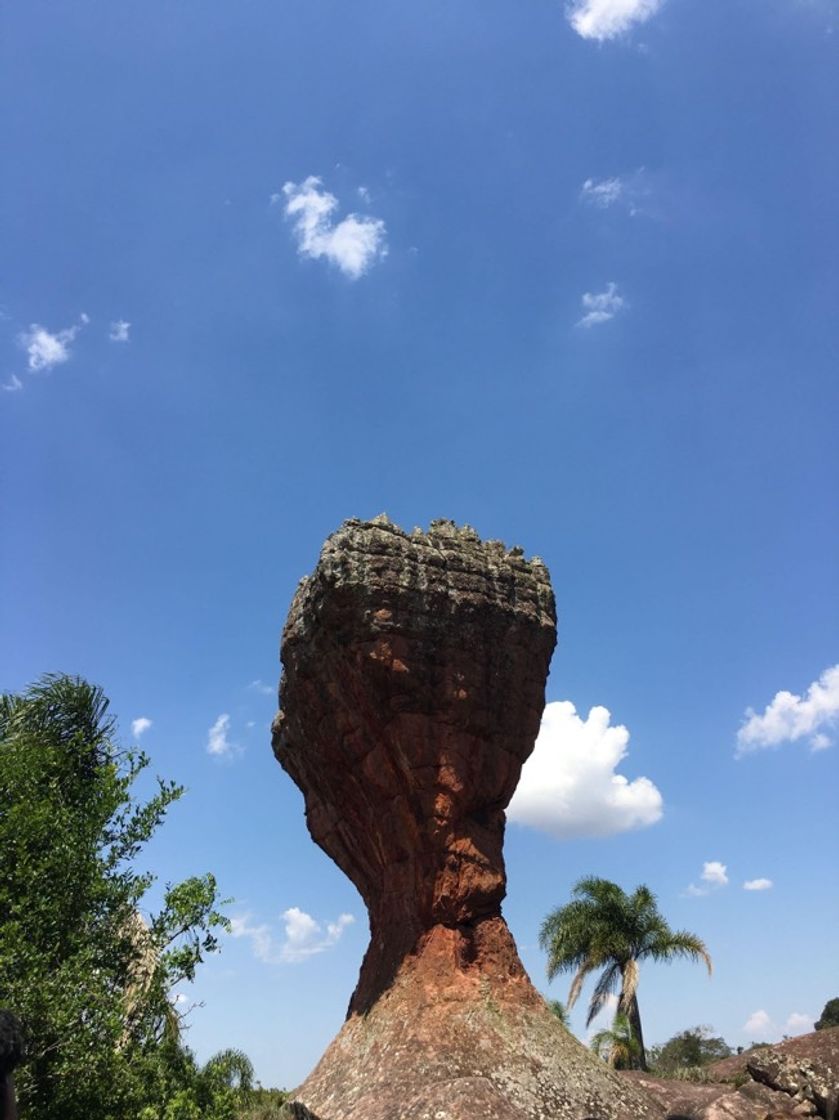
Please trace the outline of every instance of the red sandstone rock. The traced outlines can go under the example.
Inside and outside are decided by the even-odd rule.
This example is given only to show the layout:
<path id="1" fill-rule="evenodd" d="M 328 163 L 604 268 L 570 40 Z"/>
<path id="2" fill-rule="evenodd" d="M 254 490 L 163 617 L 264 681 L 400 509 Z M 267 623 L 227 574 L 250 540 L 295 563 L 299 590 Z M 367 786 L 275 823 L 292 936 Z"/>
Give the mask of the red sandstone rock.
<path id="1" fill-rule="evenodd" d="M 500 910 L 506 886 L 502 850 L 506 806 L 535 740 L 544 704 L 544 686 L 555 637 L 554 601 L 548 574 L 542 563 L 445 521 L 409 535 L 381 518 L 371 522 L 349 521 L 326 542 L 314 573 L 298 587 L 283 634 L 281 706 L 272 735 L 275 755 L 303 792 L 311 836 L 355 883 L 369 910 L 371 937 L 346 1024 L 296 1096 L 319 1120 L 639 1120 L 661 1116 L 657 1102 L 601 1064 L 560 1025 L 528 980 Z"/>

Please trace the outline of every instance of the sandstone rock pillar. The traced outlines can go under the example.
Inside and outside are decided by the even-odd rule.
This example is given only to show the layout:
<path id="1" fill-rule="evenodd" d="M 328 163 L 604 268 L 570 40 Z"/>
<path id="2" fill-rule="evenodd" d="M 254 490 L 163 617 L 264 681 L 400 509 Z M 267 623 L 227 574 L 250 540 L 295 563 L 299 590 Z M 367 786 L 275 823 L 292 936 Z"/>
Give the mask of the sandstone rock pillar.
<path id="1" fill-rule="evenodd" d="M 432 522 L 428 532 L 405 533 L 382 517 L 370 522 L 348 521 L 326 542 L 315 570 L 297 589 L 283 634 L 281 708 L 272 729 L 275 755 L 303 792 L 310 834 L 356 885 L 368 909 L 371 938 L 345 1025 L 296 1097 L 319 1120 L 544 1120 L 657 1116 L 656 1107 L 589 1055 L 555 1020 L 525 974 L 500 908 L 506 890 L 503 857 L 504 813 L 539 729 L 548 666 L 555 643 L 555 607 L 549 576 L 541 562 L 447 521 Z"/>

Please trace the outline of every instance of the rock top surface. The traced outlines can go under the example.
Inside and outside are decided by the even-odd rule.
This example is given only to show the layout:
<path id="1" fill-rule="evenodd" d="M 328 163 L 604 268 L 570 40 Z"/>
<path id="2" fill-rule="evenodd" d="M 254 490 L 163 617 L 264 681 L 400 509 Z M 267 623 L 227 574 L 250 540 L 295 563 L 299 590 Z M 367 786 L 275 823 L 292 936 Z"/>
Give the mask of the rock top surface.
<path id="1" fill-rule="evenodd" d="M 527 977 L 501 912 L 506 883 L 502 851 L 506 808 L 539 729 L 548 667 L 556 639 L 554 596 L 543 563 L 444 520 L 408 534 L 385 519 L 348 521 L 326 541 L 314 572 L 298 586 L 283 634 L 281 708 L 272 729 L 275 756 L 303 792 L 310 834 L 356 885 L 369 911 L 371 938 L 345 1025 L 296 1097 L 319 1120 L 566 1120 L 639 1120 L 661 1116 L 658 1104 L 592 1057 L 553 1017 Z"/>

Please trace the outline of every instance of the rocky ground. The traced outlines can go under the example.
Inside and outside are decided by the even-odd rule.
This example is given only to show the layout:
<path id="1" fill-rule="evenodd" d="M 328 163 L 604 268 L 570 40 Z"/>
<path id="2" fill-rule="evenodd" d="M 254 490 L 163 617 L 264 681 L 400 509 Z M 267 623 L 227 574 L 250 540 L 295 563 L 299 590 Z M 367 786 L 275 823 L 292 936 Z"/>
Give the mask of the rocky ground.
<path id="1" fill-rule="evenodd" d="M 635 1072 L 622 1074 L 662 1103 L 668 1120 L 780 1120 L 784 1117 L 819 1117 L 825 1120 L 839 1120 L 839 1028 L 831 1028 L 795 1038 L 774 1046 L 757 1048 L 706 1067 L 709 1081 L 700 1083 L 680 1080 L 666 1080 Z"/>

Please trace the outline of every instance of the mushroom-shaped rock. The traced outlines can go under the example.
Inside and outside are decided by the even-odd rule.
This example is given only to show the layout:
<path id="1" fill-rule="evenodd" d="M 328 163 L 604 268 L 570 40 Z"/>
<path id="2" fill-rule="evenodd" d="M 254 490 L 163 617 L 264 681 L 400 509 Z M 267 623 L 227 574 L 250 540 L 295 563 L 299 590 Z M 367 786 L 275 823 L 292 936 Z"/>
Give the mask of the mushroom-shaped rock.
<path id="1" fill-rule="evenodd" d="M 590 1055 L 557 1021 L 528 979 L 500 910 L 506 886 L 502 849 L 506 808 L 539 729 L 548 665 L 556 641 L 554 597 L 545 565 L 447 521 L 433 521 L 427 533 L 405 533 L 382 516 L 370 522 L 350 520 L 326 541 L 315 571 L 297 589 L 283 634 L 280 709 L 272 730 L 275 756 L 303 792 L 310 834 L 356 885 L 369 911 L 371 938 L 345 1025 L 295 1097 L 317 1120 L 517 1120 L 658 1117 L 661 1109 L 641 1089 L 621 1079 Z"/>

